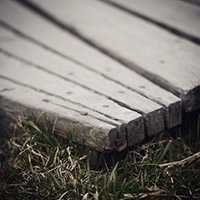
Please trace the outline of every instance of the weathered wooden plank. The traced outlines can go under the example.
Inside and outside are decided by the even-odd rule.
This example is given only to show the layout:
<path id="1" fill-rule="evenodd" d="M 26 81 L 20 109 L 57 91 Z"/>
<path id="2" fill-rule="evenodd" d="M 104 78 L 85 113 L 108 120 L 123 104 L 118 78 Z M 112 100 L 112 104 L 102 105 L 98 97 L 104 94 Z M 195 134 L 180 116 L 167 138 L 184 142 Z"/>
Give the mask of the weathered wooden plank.
<path id="1" fill-rule="evenodd" d="M 200 100 L 199 96 L 200 90 L 200 69 L 199 65 L 200 61 L 200 47 L 196 45 L 147 22 L 122 11 L 100 1 L 87 0 L 83 1 L 79 0 L 75 1 L 71 0 L 65 1 L 60 0 L 59 2 L 51 1 L 33 1 L 36 2 L 46 10 L 64 26 L 65 25 L 81 38 L 91 43 L 95 46 L 128 66 L 149 79 L 182 98 L 185 111 L 188 112 L 200 108 Z"/>
<path id="2" fill-rule="evenodd" d="M 74 82 L 78 83 L 103 94 L 108 96 L 109 98 L 113 98 L 119 100 L 123 98 L 122 94 L 117 92 L 122 91 L 129 93 L 131 92 L 125 89 L 102 77 L 81 65 L 65 59 L 55 54 L 53 54 L 45 49 L 19 37 L 15 34 L 8 31 L 0 27 L 0 42 L 0 47 L 9 52 L 19 57 L 36 64 L 39 66 L 44 66 L 45 69 L 51 71 L 68 79 Z M 109 70 L 107 65 L 100 67 L 92 65 L 94 70 L 100 72 L 109 79 L 113 78 L 112 77 L 126 87 L 133 89 L 144 96 L 164 106 L 165 108 L 165 114 L 166 124 L 168 128 L 173 127 L 181 123 L 181 102 L 179 98 L 155 85 L 151 82 L 132 71 L 120 65 L 109 65 Z M 138 109 L 143 109 L 143 105 L 140 100 L 138 106 L 133 102 Z M 8 38 L 10 38 L 8 42 Z M 106 85 L 107 87 L 103 86 Z"/>
<path id="3" fill-rule="evenodd" d="M 44 111 L 53 124 L 57 117 L 56 130 L 61 134 L 67 138 L 67 131 L 75 128 L 75 132 L 74 139 L 77 143 L 85 145 L 99 151 L 104 151 L 113 150 L 117 147 L 115 141 L 117 138 L 117 127 L 107 123 L 99 120 L 89 115 L 82 115 L 77 110 L 77 112 L 73 110 L 74 105 L 69 109 L 65 106 L 66 102 L 61 100 L 54 97 L 14 83 L 1 78 L 0 79 L 0 111 L 1 115 L 3 114 L 5 118 L 7 117 L 11 121 L 18 118 L 19 114 L 20 115 L 26 114 L 27 116 L 31 116 L 33 112 L 37 117 Z M 44 101 L 44 99 L 48 99 L 49 101 Z M 1 124 L 4 122 L 4 118 L 1 122 Z M 8 126 L 8 124 L 5 125 Z"/>
<path id="4" fill-rule="evenodd" d="M 1 63 L 0 74 L 1 76 L 6 77 L 14 81 L 43 92 L 49 94 L 58 98 L 74 102 L 83 106 L 91 109 L 112 119 L 119 121 L 127 126 L 127 135 L 126 137 L 130 140 L 128 144 L 132 145 L 144 139 L 143 121 L 141 115 L 135 112 L 120 106 L 112 101 L 103 96 L 94 93 L 73 83 L 63 79 L 39 69 L 31 65 L 29 65 L 11 57 L 0 53 L 0 65 Z"/>
<path id="5" fill-rule="evenodd" d="M 22 82 L 31 86 L 37 87 L 38 89 L 42 89 L 52 93 L 52 94 L 59 95 L 70 100 L 84 105 L 106 115 L 108 115 L 112 118 L 115 119 L 115 118 L 123 120 L 126 124 L 131 126 L 128 129 L 130 136 L 135 128 L 131 124 L 135 122 L 131 121 L 137 117 L 138 117 L 138 114 L 125 108 L 122 115 L 120 109 L 115 110 L 112 104 L 117 104 L 101 96 L 96 94 L 73 83 L 58 77 L 55 78 L 53 75 L 50 76 L 51 73 L 46 73 L 45 71 L 41 70 L 38 71 L 37 68 L 33 69 L 27 67 L 24 69 L 20 67 L 15 67 L 14 71 L 12 66 L 10 69 L 7 67 L 0 70 L 0 74 L 13 78 L 17 78 L 16 80 Z M 121 92 L 118 94 L 125 94 L 124 99 L 126 98 L 132 100 L 126 105 L 132 108 L 138 108 L 140 104 L 140 106 L 142 111 L 144 111 L 145 116 L 147 133 L 150 135 L 160 132 L 164 128 L 163 124 L 158 123 L 163 123 L 162 118 L 162 108 L 154 103 L 144 98 L 141 98 L 135 94 L 130 94 L 126 88 L 119 88 L 115 85 L 108 84 L 106 79 L 93 75 L 97 79 L 92 81 L 91 76 L 82 72 L 82 76 L 86 76 L 86 78 L 90 78 L 90 82 L 87 84 L 102 85 L 104 82 L 104 87 L 108 87 L 112 91 L 116 90 L 116 93 Z M 61 69 L 61 74 L 70 73 L 63 68 L 58 69 L 57 65 L 61 66 L 58 62 L 54 69 L 57 73 Z M 27 74 L 30 74 L 38 80 L 36 86 L 34 80 L 32 81 L 27 78 Z M 4 62 L 4 66 L 6 66 L 7 58 L 5 59 L 3 55 L 2 62 Z M 72 67 L 76 68 L 76 65 L 66 65 L 63 67 Z M 124 101 L 121 101 L 123 104 L 128 103 Z M 42 78 L 43 82 L 40 82 Z M 126 115 L 129 114 L 129 116 Z"/>
<path id="6" fill-rule="evenodd" d="M 2 37 L 4 32 L 4 37 L 10 38 L 12 37 L 11 41 L 15 41 L 14 44 L 3 42 L 0 45 L 0 46 L 18 56 L 38 65 L 43 67 L 43 69 L 47 70 L 56 74 L 64 79 L 66 78 L 71 81 L 82 85 L 87 88 L 91 89 L 96 92 L 98 92 L 114 100 L 124 104 L 132 109 L 137 110 L 141 112 L 146 115 L 144 119 L 154 118 L 160 121 L 161 115 L 161 107 L 145 98 L 130 90 L 114 82 L 107 79 L 102 76 L 83 67 L 82 66 L 53 54 L 51 52 L 47 52 L 43 49 L 30 43 L 26 42 L 22 43 L 26 46 L 18 46 L 14 49 L 15 44 L 20 44 L 20 39 L 13 34 L 7 34 L 3 29 L 0 29 L 0 34 Z M 160 132 L 161 128 L 156 124 L 151 124 L 147 123 L 147 131 L 149 134 L 148 127 L 156 127 L 156 129 L 151 129 L 151 134 L 155 133 Z"/>
<path id="7" fill-rule="evenodd" d="M 127 1 L 119 0 L 105 0 L 124 9 L 130 12 L 140 16 L 161 26 L 173 31 L 180 35 L 197 42 L 200 44 L 200 14 L 199 16 L 200 11 L 200 7 L 181 1 L 177 0 L 125 0 Z"/>
<path id="8" fill-rule="evenodd" d="M 65 55 L 68 55 L 81 62 L 86 66 L 83 67 L 89 66 L 89 68 L 97 72 L 102 74 L 108 78 L 114 80 L 127 87 L 128 87 L 142 95 L 164 106 L 165 108 L 165 118 L 167 123 L 167 127 L 170 128 L 181 123 L 181 104 L 180 100 L 173 95 L 165 91 L 159 87 L 130 70 L 125 68 L 120 64 L 85 44 L 74 37 L 68 33 L 68 34 L 61 30 L 60 30 L 41 18 L 11 2 L 2 1 L 2 12 L 7 11 L 4 13 L 2 13 L 1 18 L 5 21 L 26 34 L 32 37 L 49 47 L 49 46 Z M 15 11 L 15 18 L 7 14 Z M 48 62 L 49 59 L 42 59 L 44 64 L 44 60 Z M 119 98 L 123 98 L 123 96 L 118 94 Z M 28 20 L 27 22 L 24 22 L 24 18 Z M 52 61 L 49 61 L 48 65 L 52 63 Z M 48 31 L 48 34 L 43 34 Z M 18 50 L 13 50 L 17 52 L 18 54 Z M 29 22 L 31 21 L 31 27 Z M 33 54 L 28 56 L 33 56 Z"/>
<path id="9" fill-rule="evenodd" d="M 32 49 L 31 46 L 27 46 L 22 52 L 21 50 L 22 48 L 17 49 L 14 54 L 21 52 L 19 57 L 23 57 L 34 63 L 36 63 L 40 66 L 43 66 L 42 60 L 48 61 L 48 64 L 44 65 L 43 69 L 50 71 L 48 72 L 53 72 L 60 76 L 64 79 L 66 78 L 71 81 L 77 83 L 81 84 L 83 86 L 101 94 L 105 96 L 123 104 L 131 109 L 136 110 L 144 114 L 147 120 L 151 119 L 151 121 L 146 121 L 147 131 L 149 135 L 156 134 L 164 129 L 162 111 L 162 107 L 149 100 L 142 96 L 114 82 L 107 79 L 100 75 L 88 70 L 73 62 L 65 60 L 57 56 L 54 56 L 50 51 L 50 54 L 46 53 L 43 49 L 37 48 Z M 10 50 L 14 50 L 12 44 Z M 71 93 L 74 92 L 71 88 Z M 12 38 L 16 41 L 14 37 Z M 104 105 L 105 107 L 109 105 Z M 157 120 L 157 123 L 154 122 Z"/>

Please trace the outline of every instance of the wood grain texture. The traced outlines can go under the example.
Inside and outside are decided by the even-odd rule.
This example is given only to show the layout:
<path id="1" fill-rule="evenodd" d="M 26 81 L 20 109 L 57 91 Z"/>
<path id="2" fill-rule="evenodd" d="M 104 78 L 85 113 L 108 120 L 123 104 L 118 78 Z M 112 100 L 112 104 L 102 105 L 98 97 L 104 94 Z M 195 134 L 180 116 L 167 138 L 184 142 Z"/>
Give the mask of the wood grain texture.
<path id="1" fill-rule="evenodd" d="M 120 130 L 122 129 L 121 137 L 126 137 L 130 140 L 128 145 L 132 145 L 144 139 L 144 133 L 143 120 L 140 114 L 120 106 L 116 103 L 110 100 L 103 96 L 97 94 L 91 91 L 81 87 L 73 83 L 51 74 L 32 65 L 25 63 L 10 56 L 0 53 L 0 62 L 1 66 L 0 71 L 0 75 L 21 84 L 34 89 L 53 96 L 63 100 L 73 102 L 79 105 L 81 105 L 103 115 L 116 121 L 121 122 Z M 123 128 L 125 124 L 127 128 L 127 135 L 124 135 Z"/>
<path id="2" fill-rule="evenodd" d="M 114 150 L 116 147 L 115 141 L 117 138 L 117 128 L 114 126 L 102 121 L 100 121 L 89 115 L 81 115 L 80 113 L 66 107 L 65 108 L 59 105 L 65 105 L 65 102 L 49 95 L 35 91 L 34 90 L 11 82 L 4 79 L 0 78 L 0 111 L 1 115 L 3 114 L 5 118 L 11 122 L 15 121 L 18 117 L 24 114 L 27 116 L 31 116 L 33 112 L 37 117 L 43 112 L 45 112 L 47 116 L 53 124 L 57 119 L 56 126 L 56 131 L 60 134 L 67 138 L 67 131 L 75 128 L 75 132 L 74 139 L 77 143 L 85 145 L 98 151 L 107 151 Z M 50 99 L 47 103 L 44 99 Z M 1 121 L 1 125 L 3 123 L 5 119 Z"/>
<path id="3" fill-rule="evenodd" d="M 55 2 L 50 0 L 46 1 L 39 1 L 35 0 L 31 1 L 36 3 L 49 13 L 51 17 L 57 20 L 63 25 L 65 24 L 67 28 L 73 30 L 79 37 L 95 46 L 121 62 L 122 62 L 147 78 L 182 98 L 185 111 L 187 112 L 198 109 L 200 106 L 200 100 L 199 96 L 200 90 L 200 69 L 199 65 L 200 61 L 200 47 L 168 32 L 129 14 L 113 7 L 112 6 L 99 1 L 87 0 L 83 1 L 79 0 L 75 1 L 72 0 Z"/>
<path id="4" fill-rule="evenodd" d="M 165 114 L 166 124 L 168 128 L 173 127 L 181 123 L 181 102 L 178 98 L 162 89 L 151 82 L 140 76 L 134 72 L 130 70 L 125 68 L 120 64 L 80 41 L 76 38 L 69 34 L 61 30 L 39 17 L 21 7 L 14 3 L 5 1 L 1 6 L 2 12 L 5 11 L 7 12 L 1 14 L 1 19 L 2 19 L 27 35 L 30 36 L 41 43 L 58 51 L 63 55 L 68 55 L 81 62 L 85 65 L 86 69 L 88 67 L 94 71 L 99 73 L 106 77 L 115 81 L 158 103 L 165 107 Z M 141 110 L 146 115 L 145 106 L 140 103 L 138 105 L 133 102 L 135 109 Z M 159 125 L 156 125 L 157 129 L 154 133 L 159 132 L 163 125 L 158 121 Z M 11 16 L 7 13 L 11 13 L 15 11 L 15 16 Z M 119 98 L 123 98 L 123 94 L 117 94 Z M 129 101 L 129 100 L 133 101 L 134 98 L 127 99 L 127 98 L 123 100 Z M 43 34 L 48 31 L 47 35 Z M 27 22 L 23 20 L 27 18 Z M 31 21 L 31 27 L 29 23 L 27 23 Z M 106 92 L 110 94 L 110 90 Z M 155 117 L 155 113 L 151 115 Z M 146 108 L 149 109 L 149 104 Z M 79 78 L 75 79 L 79 81 Z M 150 123 L 149 119 L 147 123 Z M 154 134 L 152 132 L 150 135 Z"/>
<path id="5" fill-rule="evenodd" d="M 107 1 L 126 9 L 126 10 L 142 17 L 146 19 L 164 27 L 175 32 L 180 35 L 197 42 L 200 43 L 200 7 L 178 0 L 125 0 L 127 1 L 119 0 L 107 0 Z"/>

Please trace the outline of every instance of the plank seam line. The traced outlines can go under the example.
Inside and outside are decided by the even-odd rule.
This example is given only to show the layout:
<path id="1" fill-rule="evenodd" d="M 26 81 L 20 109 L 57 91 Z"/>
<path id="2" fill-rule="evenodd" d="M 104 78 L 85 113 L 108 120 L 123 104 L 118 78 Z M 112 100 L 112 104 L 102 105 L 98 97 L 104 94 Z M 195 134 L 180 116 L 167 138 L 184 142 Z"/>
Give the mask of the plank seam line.
<path id="1" fill-rule="evenodd" d="M 65 77 L 49 70 L 45 69 L 45 68 L 34 63 L 30 61 L 26 60 L 22 58 L 12 54 L 5 50 L 1 48 L 0 47 L 0 52 L 1 52 L 7 55 L 20 61 L 38 69 L 52 75 L 57 77 L 75 84 L 80 86 L 81 87 L 93 92 L 100 95 L 112 100 L 113 99 L 106 95 L 105 95 L 102 93 L 88 87 L 83 85 L 80 83 L 67 78 L 68 77 Z"/>
<path id="2" fill-rule="evenodd" d="M 166 90 L 173 93 L 175 95 L 179 97 L 181 97 L 182 90 L 178 88 L 174 88 L 173 86 L 169 84 L 167 80 L 162 78 L 155 74 L 151 73 L 144 69 L 142 69 L 134 63 L 132 62 L 127 61 L 120 57 L 116 55 L 112 51 L 108 50 L 105 48 L 96 43 L 77 31 L 76 29 L 59 21 L 49 14 L 44 11 L 44 10 L 33 3 L 22 0 L 14 0 L 16 1 L 32 10 L 53 24 L 77 37 L 78 38 L 87 44 L 94 48 L 98 50 L 107 56 L 108 56 L 115 60 L 124 65 L 130 69 L 143 76 L 152 82 L 156 84 Z M 42 44 L 43 46 L 60 55 L 64 57 L 68 57 L 59 52 L 56 51 Z M 85 65 L 79 62 L 78 63 L 80 64 L 84 66 L 86 66 Z M 75 60 L 71 58 L 70 58 L 70 60 Z M 33 41 L 35 41 L 34 38 Z"/>
<path id="3" fill-rule="evenodd" d="M 45 72 L 62 79 L 65 80 L 66 80 L 80 86 L 81 87 L 93 92 L 102 96 L 110 100 L 111 100 L 122 107 L 123 107 L 136 112 L 140 114 L 145 114 L 145 113 L 139 110 L 134 108 L 134 109 L 129 106 L 126 104 L 104 94 L 96 91 L 74 81 L 64 77 L 56 73 L 50 71 L 28 61 L 21 58 L 12 54 L 11 54 L 3 49 L 1 48 L 0 47 L 0 52 L 1 52 L 11 57 L 20 61 L 29 65 L 30 66 L 38 69 Z"/>
<path id="4" fill-rule="evenodd" d="M 11 79 L 5 76 L 0 75 L 0 78 L 14 83 L 28 88 L 40 93 L 47 94 L 45 95 L 53 96 L 59 99 L 62 99 L 64 101 L 69 101 L 71 103 L 76 104 L 74 105 L 79 105 L 78 103 L 72 102 L 70 100 L 66 99 L 63 98 L 57 95 L 54 95 L 50 93 L 43 90 L 38 89 L 33 87 L 19 82 Z M 47 103 L 53 104 L 51 105 L 56 105 L 60 107 L 74 111 L 80 114 L 82 113 L 79 110 L 73 109 L 69 107 L 54 103 L 50 101 Z M 90 116 L 96 119 L 109 124 L 116 126 L 118 126 L 118 125 L 109 121 L 104 120 L 100 118 L 96 117 L 92 115 L 88 114 L 88 116 Z M 83 108 L 85 106 L 83 106 L 80 104 Z"/>
<path id="5" fill-rule="evenodd" d="M 18 36 L 26 40 L 34 43 L 50 52 L 55 53 L 55 54 L 76 64 L 80 67 L 87 69 L 90 71 L 94 72 L 103 77 L 120 85 L 132 91 L 137 93 L 146 98 L 166 108 L 168 108 L 163 103 L 158 101 L 155 99 L 148 96 L 136 89 L 132 88 L 129 86 L 127 86 L 121 82 L 114 79 L 108 76 L 103 73 L 99 72 L 98 71 L 91 68 L 80 62 L 73 59 L 56 51 L 51 48 L 44 45 L 28 36 L 25 35 L 4 22 L 0 20 L 0 26 L 6 29 L 7 30 L 12 32 Z M 79 83 L 69 79 L 65 77 L 63 77 L 55 73 L 55 74 L 53 72 L 49 72 L 52 73 L 60 77 L 64 78 L 64 79 L 77 84 L 81 86 L 96 93 L 100 94 L 112 100 L 111 98 L 97 91 L 87 87 Z M 16 56 L 12 55 L 12 56 L 16 57 L 21 60 L 21 61 L 26 62 L 29 64 L 35 65 L 37 67 L 46 70 L 42 67 L 40 67 L 35 64 L 31 62 L 20 58 Z M 122 62 L 120 63 L 124 65 L 124 63 Z M 11 54 L 7 52 L 5 52 L 8 54 Z M 152 81 L 148 79 L 151 83 Z M 160 86 L 156 84 L 159 88 Z M 136 74 L 140 74 L 140 75 L 142 74 L 138 73 Z M 4 51 L 3 49 L 0 50 Z M 110 57 L 114 58 L 113 56 Z M 118 62 L 118 59 L 114 59 L 117 60 Z M 108 56 L 107 53 L 106 56 Z M 97 48 L 99 47 L 94 47 Z"/>
<path id="6" fill-rule="evenodd" d="M 132 70 L 136 72 L 140 75 L 144 77 L 153 83 L 167 91 L 172 93 L 176 96 L 181 98 L 182 97 L 182 93 L 184 93 L 183 89 L 179 88 L 177 88 L 174 86 L 172 86 L 168 80 L 163 78 L 158 75 L 157 75 L 152 72 L 148 71 L 145 69 L 141 68 L 134 63 L 130 61 L 126 60 L 123 58 L 119 56 L 115 55 L 116 54 L 110 51 L 109 55 L 120 63 L 124 64 L 127 67 Z"/>
<path id="7" fill-rule="evenodd" d="M 176 28 L 171 26 L 158 21 L 150 17 L 144 15 L 134 10 L 132 10 L 116 3 L 115 2 L 111 2 L 106 0 L 98 0 L 110 5 L 111 5 L 116 8 L 120 10 L 124 11 L 129 14 L 137 17 L 153 24 L 175 35 L 190 41 L 198 45 L 200 45 L 200 39 L 197 37 L 193 35 L 187 33 L 183 31 L 179 30 Z"/>
<path id="8" fill-rule="evenodd" d="M 74 111 L 80 114 L 82 113 L 78 110 L 74 109 L 71 108 L 60 104 L 54 103 L 50 101 L 51 104 L 61 107 L 67 109 Z M 117 127 L 118 125 L 112 122 L 104 120 L 100 118 L 94 116 L 90 114 L 87 114 L 87 115 L 92 117 L 100 121 L 107 123 L 111 125 L 113 125 Z"/>
<path id="9" fill-rule="evenodd" d="M 189 0 L 191 1 L 185 0 L 180 0 L 178 1 L 182 1 L 186 3 L 196 5 L 196 6 L 200 6 L 200 1 L 196 0 Z"/>
<path id="10" fill-rule="evenodd" d="M 8 77 L 4 76 L 0 74 L 0 78 L 4 79 L 19 85 L 26 87 L 35 91 L 41 93 L 60 99 L 64 101 L 67 101 L 73 104 L 78 105 L 93 111 L 98 113 L 101 114 L 109 119 L 110 119 L 121 122 L 122 123 L 126 123 L 123 120 L 117 119 L 111 116 L 100 112 L 90 108 L 86 106 L 79 103 L 74 102 L 68 99 L 62 97 L 58 95 L 53 94 L 42 89 L 39 89 L 26 84 L 20 82 L 12 79 Z M 69 108 L 70 109 L 74 111 L 78 112 L 77 110 Z M 95 116 L 91 115 L 93 117 L 97 119 Z M 108 121 L 106 121 L 106 123 L 111 123 Z M 99 119 L 99 120 L 103 121 L 100 119 Z"/>
<path id="11" fill-rule="evenodd" d="M 56 50 L 53 49 L 42 43 L 27 35 L 16 29 L 0 19 L 0 26 L 6 29 L 7 30 L 11 31 L 16 34 L 20 37 L 27 40 L 32 42 L 45 49 L 62 57 L 66 59 L 66 58 L 75 63 L 83 66 L 88 69 L 91 69 L 84 64 L 72 58 L 67 55 L 61 53 Z"/>

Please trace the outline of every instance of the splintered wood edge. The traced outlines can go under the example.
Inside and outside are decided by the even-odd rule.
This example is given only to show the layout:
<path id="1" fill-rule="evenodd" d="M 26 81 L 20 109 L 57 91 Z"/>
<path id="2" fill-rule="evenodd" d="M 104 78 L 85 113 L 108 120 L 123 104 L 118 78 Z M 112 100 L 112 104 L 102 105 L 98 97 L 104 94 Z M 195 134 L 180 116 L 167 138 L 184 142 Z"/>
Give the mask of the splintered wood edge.
<path id="1" fill-rule="evenodd" d="M 168 108 L 164 108 L 169 112 L 165 112 L 165 117 L 166 119 L 165 124 L 166 122 L 166 127 L 169 129 L 181 124 L 182 122 L 182 101 L 178 101 L 174 103 L 169 105 Z"/>
<path id="2" fill-rule="evenodd" d="M 161 109 L 159 109 L 155 111 L 148 113 L 144 115 L 145 128 L 146 132 L 145 130 L 146 135 L 150 137 L 159 133 L 163 131 L 164 131 L 164 122 L 163 113 L 164 111 L 162 107 Z"/>
<path id="3" fill-rule="evenodd" d="M 94 127 L 88 124 L 80 124 L 80 122 L 70 119 L 66 118 L 62 115 L 60 115 L 52 111 L 45 111 L 45 116 L 49 119 L 51 123 L 54 123 L 57 118 L 56 128 L 55 129 L 58 134 L 63 136 L 63 137 L 67 138 L 66 132 L 73 129 L 75 126 L 75 134 L 73 138 L 76 143 L 87 146 L 97 151 L 103 152 L 116 150 L 116 148 L 117 128 L 113 126 L 109 126 L 113 128 L 104 128 Z M 0 123 L 2 127 L 11 127 L 10 123 L 11 124 L 16 122 L 19 117 L 25 114 L 26 116 L 30 117 L 34 114 L 36 116 L 40 116 L 44 111 L 37 108 L 27 106 L 17 102 L 9 99 L 0 95 L 0 115 L 3 119 Z M 38 118 L 41 123 L 43 122 L 42 118 Z M 4 124 L 8 122 L 9 124 Z"/>
<path id="4" fill-rule="evenodd" d="M 130 121 L 127 125 L 127 138 L 128 146 L 131 146 L 135 144 L 139 143 L 143 140 L 145 139 L 145 135 L 144 128 L 143 118 L 141 117 L 136 120 L 134 120 Z"/>

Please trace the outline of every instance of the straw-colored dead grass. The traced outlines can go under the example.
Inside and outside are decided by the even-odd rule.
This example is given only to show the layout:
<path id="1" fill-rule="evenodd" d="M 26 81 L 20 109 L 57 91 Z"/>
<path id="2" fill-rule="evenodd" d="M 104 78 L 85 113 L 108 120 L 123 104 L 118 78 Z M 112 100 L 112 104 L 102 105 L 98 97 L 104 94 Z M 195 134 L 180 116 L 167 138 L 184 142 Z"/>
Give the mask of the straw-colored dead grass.
<path id="1" fill-rule="evenodd" d="M 84 155 L 77 145 L 73 143 L 73 131 L 68 138 L 68 143 L 54 134 L 56 124 L 52 126 L 46 119 L 46 126 L 42 126 L 35 120 L 31 120 L 24 118 L 16 123 L 13 137 L 5 144 L 0 147 L 0 196 L 4 199 L 98 199 L 196 199 L 200 199 L 200 143 L 199 138 L 200 116 L 196 125 L 190 130 L 186 136 L 182 136 L 180 129 L 176 129 L 176 136 L 172 137 L 167 134 L 161 134 L 152 140 L 137 146 L 126 152 L 119 154 L 104 155 L 100 154 L 94 159 L 88 154 Z"/>

